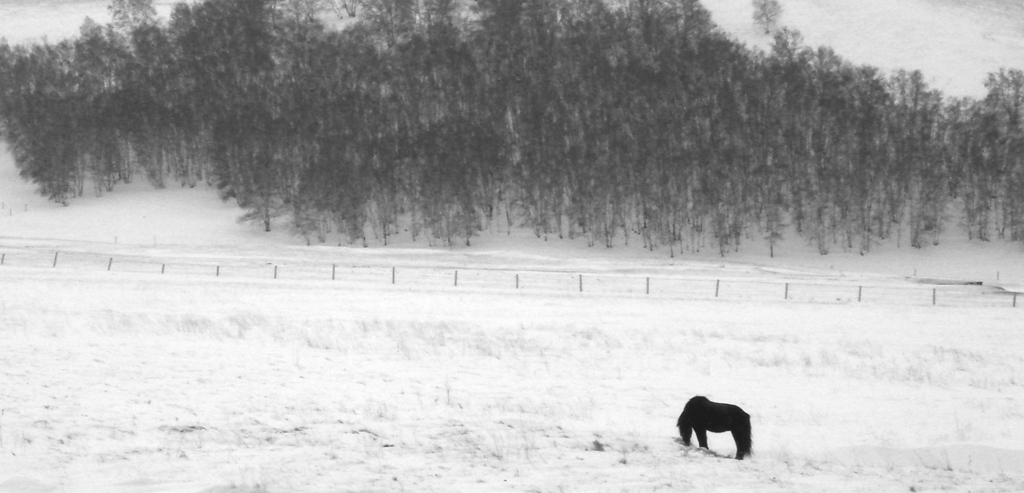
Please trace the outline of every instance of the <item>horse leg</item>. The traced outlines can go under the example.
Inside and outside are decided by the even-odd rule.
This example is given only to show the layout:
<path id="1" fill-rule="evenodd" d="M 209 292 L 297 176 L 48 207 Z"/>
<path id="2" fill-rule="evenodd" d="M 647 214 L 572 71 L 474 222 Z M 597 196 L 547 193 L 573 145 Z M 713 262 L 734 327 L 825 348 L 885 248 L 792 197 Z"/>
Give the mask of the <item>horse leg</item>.
<path id="1" fill-rule="evenodd" d="M 694 430 L 697 437 L 699 446 L 706 449 L 708 448 L 707 441 L 707 434 L 705 429 L 701 428 L 696 428 L 695 426 Z"/>
<path id="2" fill-rule="evenodd" d="M 689 425 L 685 425 L 680 428 L 683 443 L 686 447 L 691 445 L 691 436 L 693 431 Z"/>

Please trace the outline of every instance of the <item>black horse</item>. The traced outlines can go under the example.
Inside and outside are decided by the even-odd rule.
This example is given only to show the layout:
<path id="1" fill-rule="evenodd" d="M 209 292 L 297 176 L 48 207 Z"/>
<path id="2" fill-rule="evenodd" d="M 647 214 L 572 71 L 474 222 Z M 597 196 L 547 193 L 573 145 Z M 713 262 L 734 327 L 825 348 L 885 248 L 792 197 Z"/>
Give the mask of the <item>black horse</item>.
<path id="1" fill-rule="evenodd" d="M 713 402 L 702 396 L 695 396 L 688 401 L 677 423 L 684 445 L 690 446 L 691 432 L 695 432 L 700 447 L 707 448 L 707 431 L 718 433 L 730 431 L 735 441 L 737 449 L 736 459 L 741 460 L 752 452 L 750 416 L 736 405 Z"/>

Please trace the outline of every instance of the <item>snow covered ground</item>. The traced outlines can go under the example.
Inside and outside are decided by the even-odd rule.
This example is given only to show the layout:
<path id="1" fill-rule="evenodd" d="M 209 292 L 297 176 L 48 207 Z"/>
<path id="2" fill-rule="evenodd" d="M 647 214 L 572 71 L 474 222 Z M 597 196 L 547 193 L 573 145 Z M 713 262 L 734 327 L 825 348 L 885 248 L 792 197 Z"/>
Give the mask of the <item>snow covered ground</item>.
<path id="1" fill-rule="evenodd" d="M 98 22 L 105 23 L 110 21 L 108 7 L 112 2 L 108 0 L 1 0 L 0 5 L 0 37 L 5 38 L 10 42 L 41 41 L 44 37 L 51 42 L 56 42 L 64 38 L 77 35 L 85 17 L 89 17 Z M 159 16 L 165 19 L 169 17 L 173 5 L 180 2 L 172 0 L 153 0 L 153 4 Z"/>
<path id="2" fill-rule="evenodd" d="M 711 250 L 674 257 L 636 247 L 592 248 L 567 240 L 545 242 L 517 232 L 484 232 L 470 248 L 439 249 L 403 240 L 389 247 L 310 246 L 281 228 L 271 233 L 234 221 L 240 211 L 207 188 L 154 190 L 140 182 L 101 197 L 86 196 L 65 207 L 47 202 L 18 180 L 9 154 L 0 148 L 0 455 L 0 493 L 49 492 L 617 491 L 1024 491 L 1024 296 L 1015 310 L 1007 293 L 1024 291 L 1024 256 L 1019 245 L 968 243 L 952 235 L 939 246 L 916 250 L 884 243 L 868 256 L 838 250 L 824 257 L 792 237 L 769 259 L 765 247 L 752 243 L 724 259 Z M 965 60 L 971 50 L 942 49 L 924 55 L 905 38 L 878 38 L 907 50 L 881 50 L 867 42 L 844 49 L 837 28 L 898 19 L 884 10 L 889 3 L 937 8 L 919 24 L 940 27 L 967 8 L 949 0 L 857 3 L 866 10 L 845 12 L 841 21 L 825 22 L 847 2 L 788 0 L 785 24 L 795 23 L 813 44 L 834 40 L 837 50 L 857 61 L 880 63 L 870 56 L 904 57 L 900 66 L 956 54 L 935 77 L 956 77 L 954 88 L 981 82 L 984 72 Z M 711 453 L 679 445 L 674 423 L 687 399 L 696 394 L 740 405 L 752 415 L 755 455 L 747 462 L 728 459 L 735 449 L 728 435 L 710 435 Z M 68 3 L 0 1 L 0 36 L 15 38 L 76 31 L 80 21 L 61 20 Z M 747 0 L 707 0 L 718 22 L 754 41 Z M 983 286 L 937 286 L 936 279 L 983 281 Z M 1020 35 L 985 53 L 1012 54 Z M 100 10 L 105 2 L 83 0 L 74 4 Z M 1011 5 L 985 0 L 973 10 Z M 1000 25 L 1003 14 L 985 18 L 983 26 Z"/>
<path id="3" fill-rule="evenodd" d="M 386 247 L 308 246 L 300 239 L 234 221 L 239 212 L 207 189 L 124 187 L 102 197 L 84 197 L 65 207 L 46 202 L 17 180 L 9 153 L 0 156 L 0 391 L 0 492 L 627 491 L 1019 491 L 1024 488 L 1024 306 L 1011 308 L 1007 292 L 1021 291 L 1024 267 L 1020 246 L 950 241 L 921 251 L 884 244 L 868 257 L 839 252 L 821 257 L 799 241 L 788 241 L 772 260 L 756 245 L 724 259 L 711 252 L 676 257 L 632 247 L 588 248 L 578 243 L 486 232 L 470 248 L 432 249 L 408 242 Z M 756 453 L 748 462 L 730 460 L 735 448 L 729 435 L 710 435 L 711 453 L 681 446 L 674 423 L 686 400 L 695 394 L 740 405 L 752 415 Z M 937 286 L 922 278 L 984 280 L 984 286 Z M 854 288 L 864 286 L 866 300 L 856 303 Z M 940 289 L 939 304 L 931 306 L 931 287 Z M 713 297 L 714 280 L 721 280 L 722 296 Z"/>
<path id="4" fill-rule="evenodd" d="M 983 97 L 986 92 L 983 84 L 988 73 L 998 71 L 1000 67 L 1024 69 L 1024 2 L 1011 0 L 778 0 L 784 9 L 780 24 L 799 30 L 810 46 L 829 46 L 846 59 L 855 63 L 872 65 L 890 71 L 900 69 L 921 70 L 929 84 L 950 96 Z M 751 0 L 701 0 L 721 27 L 748 45 L 767 47 L 772 40 L 753 24 Z"/>
<path id="5" fill-rule="evenodd" d="M 7 266 L 0 270 L 0 381 L 0 491 L 652 491 L 660 489 L 787 491 L 1018 491 L 1024 487 L 1024 428 L 1020 312 L 1012 309 L 801 303 L 777 301 L 704 301 L 466 288 L 218 278 Z M 725 458 L 735 450 L 728 436 L 711 435 L 711 455 L 678 445 L 674 422 L 687 398 L 696 394 L 742 405 L 753 417 L 756 456 L 742 463 Z"/>

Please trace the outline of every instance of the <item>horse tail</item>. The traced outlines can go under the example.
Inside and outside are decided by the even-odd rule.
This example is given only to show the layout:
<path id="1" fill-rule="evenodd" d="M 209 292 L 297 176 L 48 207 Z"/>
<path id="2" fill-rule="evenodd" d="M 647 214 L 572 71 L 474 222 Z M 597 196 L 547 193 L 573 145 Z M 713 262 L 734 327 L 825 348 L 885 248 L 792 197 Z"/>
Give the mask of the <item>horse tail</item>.
<path id="1" fill-rule="evenodd" d="M 737 448 L 737 459 L 743 459 L 745 456 L 753 454 L 752 447 L 753 443 L 752 438 L 752 433 L 749 415 L 744 414 L 744 415 L 740 422 L 733 431 L 734 438 Z"/>

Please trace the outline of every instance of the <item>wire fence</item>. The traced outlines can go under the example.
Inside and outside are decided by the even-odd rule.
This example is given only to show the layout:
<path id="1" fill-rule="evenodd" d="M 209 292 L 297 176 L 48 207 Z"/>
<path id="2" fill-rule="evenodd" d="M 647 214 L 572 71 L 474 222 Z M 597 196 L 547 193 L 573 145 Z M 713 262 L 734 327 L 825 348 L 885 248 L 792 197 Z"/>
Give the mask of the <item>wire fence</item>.
<path id="1" fill-rule="evenodd" d="M 56 252 L 19 251 L 0 253 L 0 267 L 48 268 L 175 276 L 294 281 L 324 281 L 361 286 L 386 284 L 424 289 L 457 289 L 487 291 L 512 291 L 540 294 L 561 294 L 572 293 L 693 300 L 724 300 L 781 301 L 811 303 L 859 303 L 980 307 L 1018 307 L 1018 293 L 979 283 L 940 281 L 916 283 L 862 283 L 838 278 L 823 280 L 772 280 L 727 276 L 719 278 L 546 270 L 516 270 L 497 268 L 445 268 L 433 266 L 366 266 L 308 261 L 272 262 L 241 258 L 194 259 L 165 261 L 150 256 L 106 255 L 90 252 Z"/>

